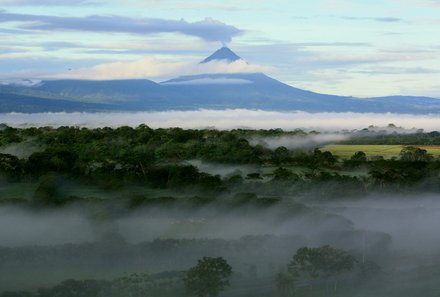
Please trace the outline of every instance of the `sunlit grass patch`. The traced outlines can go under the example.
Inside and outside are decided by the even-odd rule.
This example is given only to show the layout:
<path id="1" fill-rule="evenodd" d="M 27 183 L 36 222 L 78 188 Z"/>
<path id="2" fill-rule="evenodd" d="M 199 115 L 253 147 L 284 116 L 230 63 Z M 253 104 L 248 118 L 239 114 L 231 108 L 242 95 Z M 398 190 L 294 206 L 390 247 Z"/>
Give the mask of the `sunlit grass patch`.
<path id="1" fill-rule="evenodd" d="M 405 145 L 348 145 L 332 144 L 324 146 L 321 150 L 325 151 L 329 151 L 333 154 L 340 157 L 344 158 L 348 158 L 358 151 L 363 151 L 368 157 L 379 156 L 383 156 L 384 158 L 388 158 L 397 157 L 404 146 Z M 426 150 L 435 157 L 440 156 L 440 146 L 434 146 L 422 145 L 420 146 L 415 146 Z"/>

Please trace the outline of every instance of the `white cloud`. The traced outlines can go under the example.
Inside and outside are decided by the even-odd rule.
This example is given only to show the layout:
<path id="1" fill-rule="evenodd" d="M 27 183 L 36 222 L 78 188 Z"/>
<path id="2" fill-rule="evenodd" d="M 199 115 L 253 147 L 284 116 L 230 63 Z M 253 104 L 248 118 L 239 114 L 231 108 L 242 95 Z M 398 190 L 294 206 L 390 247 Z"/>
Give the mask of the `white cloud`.
<path id="1" fill-rule="evenodd" d="M 31 114 L 15 113 L 1 114 L 1 122 L 14 127 L 33 126 L 72 126 L 101 127 L 108 126 L 115 127 L 125 125 L 135 127 L 141 124 L 145 124 L 153 128 L 181 127 L 186 128 L 199 128 L 214 127 L 220 129 L 247 128 L 263 129 L 278 128 L 289 130 L 300 128 L 308 130 L 312 129 L 324 131 L 338 131 L 344 129 L 362 129 L 371 125 L 384 127 L 391 123 L 409 129 L 414 128 L 421 128 L 430 131 L 440 129 L 440 115 L 416 115 L 383 113 L 385 114 L 365 113 L 318 113 L 296 112 L 275 112 L 256 110 L 235 109 L 233 110 L 207 110 L 185 111 L 141 112 L 132 113 L 128 112 L 112 113 L 35 113 Z"/>
<path id="2" fill-rule="evenodd" d="M 234 84 L 232 85 L 243 84 L 252 84 L 253 82 L 249 80 L 235 78 L 237 79 L 231 78 L 202 78 L 198 79 L 194 79 L 182 81 L 178 81 L 166 82 L 162 84 L 165 85 L 214 85 L 212 84 L 219 85 L 229 85 Z"/>
<path id="3" fill-rule="evenodd" d="M 224 61 L 212 61 L 208 63 L 202 64 L 195 64 L 192 70 L 192 74 L 215 73 L 249 73 L 266 72 L 270 72 L 274 70 L 274 68 L 270 66 L 251 64 L 246 63 L 244 60 L 238 60 L 231 63 Z"/>
<path id="4" fill-rule="evenodd" d="M 144 78 L 158 78 L 174 76 L 198 74 L 211 73 L 250 73 L 272 71 L 272 67 L 248 64 L 241 59 L 231 63 L 224 61 L 214 61 L 204 64 L 199 64 L 195 61 L 187 62 L 164 60 L 148 56 L 141 59 L 132 61 L 107 63 L 94 66 L 90 68 L 84 68 L 57 74 L 50 77 L 55 78 L 86 79 L 100 80 L 119 79 Z"/>

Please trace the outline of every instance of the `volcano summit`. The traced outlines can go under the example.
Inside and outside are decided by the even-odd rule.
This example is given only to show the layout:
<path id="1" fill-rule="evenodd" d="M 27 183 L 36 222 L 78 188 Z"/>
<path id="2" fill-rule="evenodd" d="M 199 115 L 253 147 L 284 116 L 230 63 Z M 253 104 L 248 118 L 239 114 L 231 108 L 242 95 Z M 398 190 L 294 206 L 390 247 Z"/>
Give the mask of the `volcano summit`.
<path id="1" fill-rule="evenodd" d="M 230 49 L 229 48 L 224 46 L 202 61 L 199 63 L 202 64 L 208 63 L 212 61 L 225 61 L 230 63 L 238 60 L 242 60 L 242 58 L 235 53 Z"/>

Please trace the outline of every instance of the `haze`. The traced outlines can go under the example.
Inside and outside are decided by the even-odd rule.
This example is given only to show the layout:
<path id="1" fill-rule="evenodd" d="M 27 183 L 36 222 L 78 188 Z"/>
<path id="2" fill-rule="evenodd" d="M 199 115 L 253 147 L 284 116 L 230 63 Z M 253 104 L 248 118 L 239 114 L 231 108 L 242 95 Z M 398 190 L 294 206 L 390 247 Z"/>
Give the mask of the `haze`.
<path id="1" fill-rule="evenodd" d="M 207 110 L 185 111 L 143 112 L 128 113 L 124 112 L 112 113 L 36 113 L 29 114 L 19 113 L 2 114 L 0 122 L 6 123 L 12 127 L 51 126 L 55 127 L 64 126 L 95 127 L 108 127 L 129 126 L 134 127 L 145 124 L 153 128 L 160 128 L 177 127 L 197 129 L 210 127 L 218 129 L 249 128 L 254 129 L 270 129 L 275 127 L 290 130 L 301 128 L 308 130 L 316 129 L 326 131 L 334 131 L 358 129 L 362 129 L 372 125 L 384 127 L 391 123 L 407 129 L 418 128 L 432 131 L 440 128 L 440 115 L 429 115 L 358 113 L 324 113 L 290 112 L 275 112 L 271 111 L 238 109 L 236 110 Z"/>

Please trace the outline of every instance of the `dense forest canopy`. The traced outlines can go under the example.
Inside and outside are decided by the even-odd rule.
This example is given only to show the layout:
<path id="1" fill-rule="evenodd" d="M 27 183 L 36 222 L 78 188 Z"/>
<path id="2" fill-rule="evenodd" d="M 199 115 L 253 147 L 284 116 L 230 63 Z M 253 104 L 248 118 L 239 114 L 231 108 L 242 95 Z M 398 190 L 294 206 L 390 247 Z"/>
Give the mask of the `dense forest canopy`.
<path id="1" fill-rule="evenodd" d="M 440 132 L 407 131 L 392 127 L 326 133 L 315 131 L 252 130 L 242 129 L 223 131 L 212 129 L 188 130 L 178 128 L 152 129 L 147 126 L 110 128 L 50 127 L 13 128 L 2 124 L 0 131 L 0 217 L 5 223 L 0 228 L 3 241 L 0 245 L 0 297 L 141 296 L 259 296 L 348 296 L 364 291 L 377 296 L 411 296 L 400 291 L 401 279 L 406 277 L 417 288 L 421 274 L 434 283 L 430 268 L 415 266 L 422 257 L 427 264 L 438 258 L 437 251 L 422 255 L 399 226 L 412 214 L 399 209 L 405 203 L 424 213 L 416 223 L 429 227 L 437 214 L 434 208 L 423 208 L 427 197 L 436 197 L 440 191 L 440 158 L 430 150 L 440 143 Z M 375 154 L 359 149 L 346 156 L 325 149 L 328 144 L 359 148 L 363 145 L 398 145 L 396 155 Z M 373 196 L 387 205 L 378 211 L 365 205 Z M 364 215 L 369 223 L 387 222 L 372 230 L 361 226 Z M 377 286 L 391 287 L 392 295 L 378 295 Z M 440 245 L 435 240 L 424 247 L 436 251 Z M 398 201 L 398 211 L 388 205 L 389 197 Z M 11 223 L 21 234 L 8 232 Z M 395 241 L 412 252 L 398 250 Z M 424 232 L 413 232 L 422 238 L 427 239 Z M 409 267 L 419 267 L 415 275 Z"/>
<path id="2" fill-rule="evenodd" d="M 346 135 L 340 143 L 363 143 L 367 140 L 371 143 L 404 143 L 398 158 L 385 159 L 381 156 L 368 157 L 360 150 L 348 158 L 342 158 L 320 148 L 325 142 L 315 141 L 321 133 L 315 131 L 251 130 L 240 129 L 228 131 L 209 130 L 186 130 L 178 128 L 154 129 L 142 125 L 136 128 L 126 127 L 93 129 L 73 127 L 52 128 L 48 127 L 19 129 L 3 126 L 0 132 L 0 144 L 3 149 L 0 155 L 0 173 L 5 184 L 30 183 L 38 184 L 33 193 L 29 193 L 30 202 L 57 205 L 92 197 L 81 197 L 73 192 L 69 194 L 69 186 L 73 183 L 96 188 L 102 191 L 119 191 L 133 185 L 142 189 L 155 189 L 159 195 L 176 191 L 187 196 L 186 200 L 199 203 L 208 203 L 220 197 L 235 197 L 226 201 L 240 203 L 244 201 L 255 203 L 278 203 L 283 195 L 307 196 L 311 192 L 315 198 L 330 199 L 336 197 L 361 196 L 371 192 L 384 190 L 406 192 L 420 191 L 435 192 L 439 190 L 440 159 L 413 145 L 437 144 L 440 140 L 439 132 L 402 134 L 362 130 Z M 132 205 L 157 202 L 174 202 L 178 197 L 166 194 L 162 197 L 146 196 L 144 191 L 134 191 L 128 195 Z M 204 170 L 203 164 L 229 168 L 229 172 L 221 175 L 221 170 Z M 288 145 L 275 147 L 269 143 L 280 139 Z M 290 143 L 301 143 L 300 147 L 287 148 Z M 4 194 L 3 201 L 13 201 Z"/>

